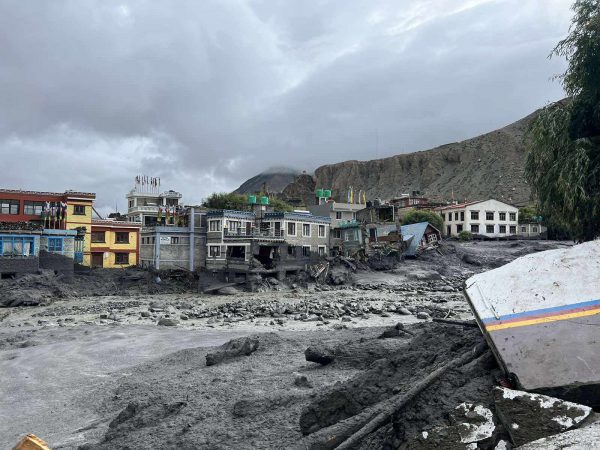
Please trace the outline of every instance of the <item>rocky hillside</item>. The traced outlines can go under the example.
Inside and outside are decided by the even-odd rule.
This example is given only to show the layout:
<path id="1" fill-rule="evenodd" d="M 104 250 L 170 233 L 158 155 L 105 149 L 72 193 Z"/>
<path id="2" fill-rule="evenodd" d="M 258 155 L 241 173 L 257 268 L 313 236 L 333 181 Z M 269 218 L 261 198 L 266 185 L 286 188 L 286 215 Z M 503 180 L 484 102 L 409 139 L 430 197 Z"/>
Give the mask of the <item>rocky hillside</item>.
<path id="1" fill-rule="evenodd" d="M 247 180 L 234 191 L 235 193 L 244 194 L 253 194 L 257 192 L 263 191 L 265 184 L 268 192 L 277 193 L 282 192 L 284 188 L 295 180 L 295 177 L 299 172 L 293 169 L 287 168 L 272 168 Z"/>
<path id="2" fill-rule="evenodd" d="M 316 187 L 331 188 L 337 198 L 344 198 L 349 186 L 353 186 L 355 190 L 364 189 L 370 199 L 378 197 L 384 199 L 419 190 L 433 200 L 449 200 L 453 196 L 458 200 L 472 200 L 492 198 L 519 205 L 529 201 L 531 193 L 524 176 L 526 153 L 524 145 L 524 133 L 536 112 L 518 121 L 498 130 L 460 142 L 448 144 L 429 150 L 395 156 L 382 159 L 366 161 L 348 161 L 322 166 L 316 169 L 314 179 Z M 303 196 L 298 192 L 307 185 L 304 181 L 302 186 L 288 186 L 285 191 L 293 191 L 295 196 L 309 198 L 313 195 L 306 192 Z"/>

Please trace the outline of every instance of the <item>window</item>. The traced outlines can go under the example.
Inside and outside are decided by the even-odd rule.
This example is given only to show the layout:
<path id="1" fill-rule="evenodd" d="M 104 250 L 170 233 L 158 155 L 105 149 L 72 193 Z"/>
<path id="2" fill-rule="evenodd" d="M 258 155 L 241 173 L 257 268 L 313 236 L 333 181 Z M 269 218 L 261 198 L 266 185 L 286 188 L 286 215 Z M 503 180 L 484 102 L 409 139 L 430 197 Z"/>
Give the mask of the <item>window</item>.
<path id="1" fill-rule="evenodd" d="M 325 225 L 319 225 L 318 228 L 318 237 L 322 238 L 326 237 L 326 232 Z"/>
<path id="2" fill-rule="evenodd" d="M 320 257 L 324 257 L 325 255 L 326 247 L 324 246 L 318 246 L 318 254 Z"/>
<path id="3" fill-rule="evenodd" d="M 19 200 L 0 200 L 0 214 L 6 214 L 15 215 L 19 214 Z"/>
<path id="4" fill-rule="evenodd" d="M 533 226 L 532 228 L 532 232 L 535 233 L 539 232 L 538 231 L 538 227 L 537 226 Z"/>
<path id="5" fill-rule="evenodd" d="M 296 247 L 294 246 L 288 246 L 288 255 L 292 257 L 296 257 L 297 253 L 296 251 Z"/>
<path id="6" fill-rule="evenodd" d="M 40 216 L 41 215 L 44 204 L 44 202 L 25 201 L 24 204 L 24 214 L 29 215 L 36 215 Z"/>
<path id="7" fill-rule="evenodd" d="M 471 220 L 479 220 L 479 211 L 472 211 L 470 212 L 471 218 Z"/>
<path id="8" fill-rule="evenodd" d="M 516 221 L 516 213 L 512 212 L 510 214 L 509 212 L 510 221 Z"/>
<path id="9" fill-rule="evenodd" d="M 296 223 L 292 222 L 288 222 L 287 227 L 287 234 L 291 236 L 296 236 Z"/>
<path id="10" fill-rule="evenodd" d="M 453 215 L 451 211 L 449 214 L 448 212 L 448 221 L 452 221 L 452 217 Z"/>
<path id="11" fill-rule="evenodd" d="M 458 221 L 459 219 L 459 213 L 457 212 L 453 213 L 455 214 L 455 221 Z"/>
<path id="12" fill-rule="evenodd" d="M 521 232 L 524 233 L 526 232 L 526 227 L 524 226 L 521 227 Z"/>
<path id="13" fill-rule="evenodd" d="M 500 225 L 499 228 L 499 233 L 502 234 L 506 234 L 506 225 Z"/>
<path id="14" fill-rule="evenodd" d="M 456 226 L 457 233 L 459 233 L 463 231 L 463 226 L 464 225 L 460 224 Z"/>
<path id="15" fill-rule="evenodd" d="M 355 220 L 356 220 L 356 219 L 357 215 L 356 217 L 356 212 L 352 212 L 352 219 Z"/>
<path id="16" fill-rule="evenodd" d="M 115 241 L 115 243 L 122 244 L 128 244 L 129 242 L 129 232 L 116 232 Z"/>
<path id="17" fill-rule="evenodd" d="M 49 237 L 47 243 L 47 248 L 48 252 L 53 253 L 62 253 L 63 251 L 63 240 L 62 238 L 54 237 Z"/>
<path id="18" fill-rule="evenodd" d="M 212 245 L 210 246 L 209 247 L 209 256 L 215 258 L 217 258 L 221 256 L 221 250 L 220 246 L 216 245 Z"/>
<path id="19" fill-rule="evenodd" d="M 303 224 L 302 228 L 303 230 L 303 236 L 308 237 L 310 237 L 311 228 L 310 224 Z"/>
<path id="20" fill-rule="evenodd" d="M 511 234 L 516 234 L 516 226 L 511 226 L 509 227 L 510 233 Z"/>
<path id="21" fill-rule="evenodd" d="M 500 212 L 499 215 L 499 220 L 501 221 L 505 221 L 506 219 L 506 212 Z"/>
<path id="22" fill-rule="evenodd" d="M 337 239 L 341 239 L 341 231 L 340 229 L 336 229 L 334 230 L 333 231 L 333 237 Z M 321 232 L 319 229 L 319 233 Z"/>
<path id="23" fill-rule="evenodd" d="M 35 256 L 35 245 L 33 237 L 5 236 L 0 236 L 0 256 L 21 256 L 26 257 L 31 256 Z"/>
<path id="24" fill-rule="evenodd" d="M 86 213 L 86 209 L 85 205 L 74 205 L 73 210 L 73 214 L 76 215 L 85 215 Z"/>
<path id="25" fill-rule="evenodd" d="M 437 235 L 435 233 L 431 233 L 427 235 L 427 242 L 429 243 L 434 242 L 438 240 Z"/>
<path id="26" fill-rule="evenodd" d="M 105 243 L 105 232 L 103 231 L 99 232 L 97 231 L 91 233 L 91 242 L 94 243 Z"/>
<path id="27" fill-rule="evenodd" d="M 486 212 L 486 220 L 494 220 L 494 212 Z"/>
<path id="28" fill-rule="evenodd" d="M 460 220 L 463 221 L 465 220 L 465 213 L 466 212 L 462 211 L 460 213 Z"/>
<path id="29" fill-rule="evenodd" d="M 472 224 L 471 227 L 471 232 L 474 233 L 479 233 L 479 225 L 477 224 Z"/>
<path id="30" fill-rule="evenodd" d="M 124 264 L 129 264 L 129 253 L 115 253 L 115 264 L 123 265 Z"/>
<path id="31" fill-rule="evenodd" d="M 179 244 L 180 242 L 180 238 L 178 237 L 171 237 L 171 244 Z"/>
<path id="32" fill-rule="evenodd" d="M 221 231 L 221 221 L 219 220 L 210 220 L 209 223 L 209 231 Z"/>
<path id="33" fill-rule="evenodd" d="M 134 202 L 135 201 L 131 200 L 129 202 L 129 208 L 133 208 L 134 204 Z"/>
<path id="34" fill-rule="evenodd" d="M 302 249 L 302 256 L 305 257 L 310 257 L 311 247 L 309 246 L 303 246 Z"/>
<path id="35" fill-rule="evenodd" d="M 342 212 L 338 211 L 336 211 L 336 219 L 340 220 L 341 218 L 342 220 Z"/>
<path id="36" fill-rule="evenodd" d="M 494 232 L 494 225 L 486 225 L 486 233 L 493 234 Z"/>

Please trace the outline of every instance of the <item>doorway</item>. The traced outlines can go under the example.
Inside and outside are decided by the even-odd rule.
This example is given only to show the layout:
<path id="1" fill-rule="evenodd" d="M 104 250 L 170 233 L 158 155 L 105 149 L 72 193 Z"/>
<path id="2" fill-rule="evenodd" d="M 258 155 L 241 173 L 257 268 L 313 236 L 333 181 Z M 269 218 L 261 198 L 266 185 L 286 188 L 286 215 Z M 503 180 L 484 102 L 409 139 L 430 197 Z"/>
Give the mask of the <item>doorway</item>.
<path id="1" fill-rule="evenodd" d="M 92 267 L 103 267 L 103 263 L 104 257 L 103 259 L 104 254 L 102 253 L 92 253 L 91 263 Z"/>

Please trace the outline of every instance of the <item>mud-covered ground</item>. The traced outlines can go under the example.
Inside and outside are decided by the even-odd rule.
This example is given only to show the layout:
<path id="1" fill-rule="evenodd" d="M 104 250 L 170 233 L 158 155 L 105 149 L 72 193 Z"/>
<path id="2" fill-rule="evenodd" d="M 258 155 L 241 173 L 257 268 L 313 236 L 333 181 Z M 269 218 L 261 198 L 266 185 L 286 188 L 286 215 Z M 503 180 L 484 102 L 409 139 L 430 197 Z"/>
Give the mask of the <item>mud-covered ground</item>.
<path id="1" fill-rule="evenodd" d="M 203 295 L 182 279 L 164 280 L 157 286 L 153 279 L 132 271 L 115 275 L 89 275 L 91 288 L 83 280 L 61 281 L 46 273 L 43 281 L 0 280 L 0 290 L 15 292 L 17 286 L 28 288 L 28 294 L 42 298 L 42 306 L 0 309 L 0 376 L 3 381 L 0 398 L 0 448 L 10 448 L 22 434 L 33 432 L 48 441 L 53 449 L 88 448 L 287 448 L 306 432 L 320 429 L 409 386 L 434 368 L 482 340 L 478 330 L 431 322 L 432 318 L 470 319 L 470 312 L 461 292 L 462 284 L 469 275 L 498 266 L 523 254 L 569 244 L 519 241 L 507 242 L 449 243 L 440 252 L 432 251 L 387 271 L 362 271 L 352 274 L 353 285 L 321 286 L 310 282 L 277 284 L 262 292 L 238 292 L 231 295 Z M 462 402 L 491 403 L 491 388 L 498 376 L 493 360 L 486 354 L 467 367 L 457 369 L 427 391 L 396 420 L 363 443 L 364 448 L 399 448 L 432 427 L 447 422 L 450 411 Z M 258 333 L 261 345 L 255 353 L 207 368 L 204 355 L 233 337 Z M 327 344 L 341 356 L 325 367 L 305 361 L 304 350 L 314 344 Z M 377 339 L 384 329 L 401 321 L 411 333 L 388 339 Z M 298 374 L 306 375 L 308 385 L 295 385 Z"/>

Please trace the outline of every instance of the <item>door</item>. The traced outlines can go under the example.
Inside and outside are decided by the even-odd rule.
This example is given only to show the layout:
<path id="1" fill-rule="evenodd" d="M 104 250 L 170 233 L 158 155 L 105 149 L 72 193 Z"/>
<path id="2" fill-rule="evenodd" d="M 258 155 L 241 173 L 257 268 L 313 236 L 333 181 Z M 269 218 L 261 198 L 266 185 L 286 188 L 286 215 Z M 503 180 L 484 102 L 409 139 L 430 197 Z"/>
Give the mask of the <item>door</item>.
<path id="1" fill-rule="evenodd" d="M 274 228 L 275 232 L 274 231 L 274 236 L 281 236 L 281 222 L 275 222 L 274 224 Z"/>
<path id="2" fill-rule="evenodd" d="M 91 261 L 92 263 L 92 267 L 103 267 L 103 253 L 92 253 L 92 257 Z"/>

